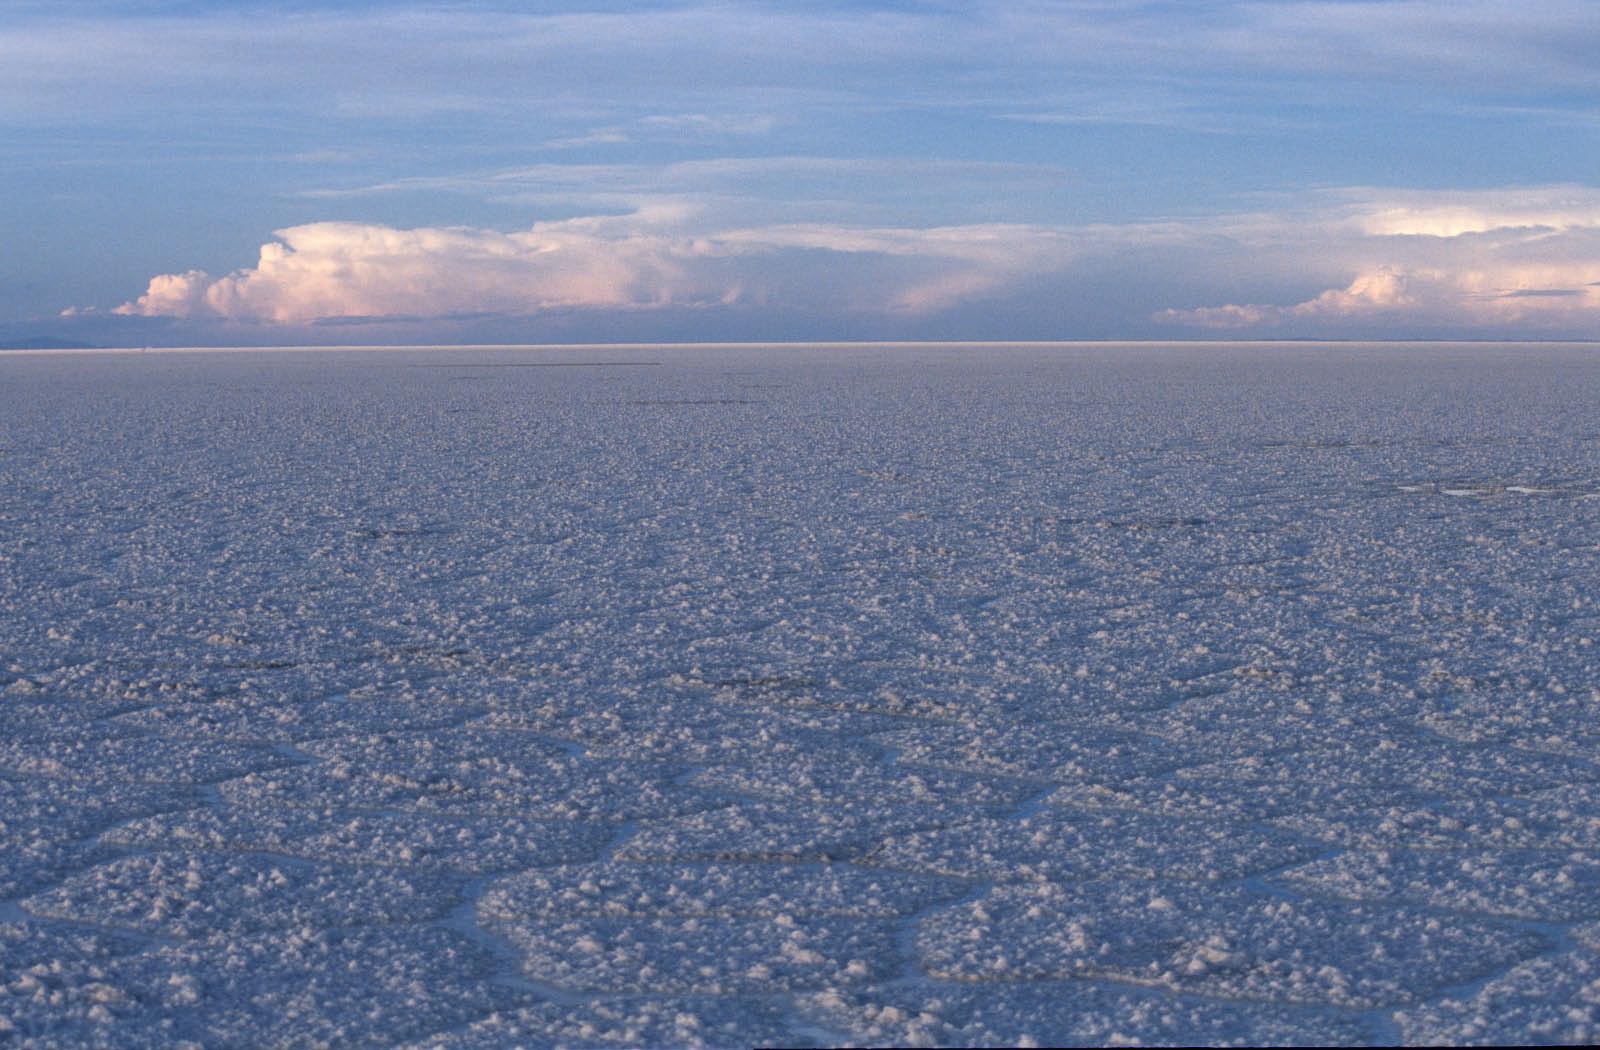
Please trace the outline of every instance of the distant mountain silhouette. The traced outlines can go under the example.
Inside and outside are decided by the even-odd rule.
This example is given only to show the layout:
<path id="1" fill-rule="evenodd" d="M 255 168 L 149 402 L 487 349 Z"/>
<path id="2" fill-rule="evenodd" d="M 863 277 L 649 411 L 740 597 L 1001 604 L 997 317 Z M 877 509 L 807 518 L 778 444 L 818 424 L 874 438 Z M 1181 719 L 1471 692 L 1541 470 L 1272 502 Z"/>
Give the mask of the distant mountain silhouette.
<path id="1" fill-rule="evenodd" d="M 103 349 L 97 345 L 79 341 L 43 336 L 37 336 L 13 340 L 0 341 L 0 350 L 77 349 Z"/>

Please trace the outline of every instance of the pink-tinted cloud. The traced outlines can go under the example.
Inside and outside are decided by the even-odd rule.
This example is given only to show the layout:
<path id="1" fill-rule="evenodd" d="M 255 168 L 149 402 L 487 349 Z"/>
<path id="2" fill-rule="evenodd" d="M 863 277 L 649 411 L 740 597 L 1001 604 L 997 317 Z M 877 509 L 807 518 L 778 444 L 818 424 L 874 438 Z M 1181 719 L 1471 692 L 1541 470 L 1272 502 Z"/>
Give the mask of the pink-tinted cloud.
<path id="1" fill-rule="evenodd" d="M 1243 244 L 1311 269 L 1311 260 L 1346 271 L 1349 281 L 1301 301 L 1284 304 L 1237 302 L 1162 310 L 1155 319 L 1165 323 L 1211 329 L 1287 331 L 1310 334 L 1335 334 L 1348 323 L 1382 323 L 1398 329 L 1432 326 L 1496 328 L 1515 324 L 1529 331 L 1583 332 L 1600 324 L 1600 191 L 1571 186 L 1470 192 L 1346 190 L 1327 195 L 1319 204 L 1288 219 L 1254 215 L 1236 231 Z"/>
<path id="2" fill-rule="evenodd" d="M 1367 316 L 1404 311 L 1419 305 L 1419 296 L 1412 291 L 1418 282 L 1415 278 L 1386 268 L 1381 268 L 1373 272 L 1358 275 L 1347 288 L 1327 290 L 1312 299 L 1291 306 L 1281 307 L 1252 304 L 1227 304 L 1215 307 L 1203 307 L 1185 311 L 1167 310 L 1162 318 L 1213 328 L 1249 327 L 1269 322 L 1297 319 L 1332 319 Z"/>
<path id="3" fill-rule="evenodd" d="M 690 205 L 656 203 L 627 214 L 545 222 L 514 233 L 470 227 L 398 228 L 328 221 L 280 230 L 253 266 L 217 278 L 196 270 L 153 277 L 145 294 L 116 308 L 122 314 L 291 326 L 359 319 L 411 320 L 477 316 L 530 316 L 553 310 L 636 311 L 739 306 L 839 317 L 917 317 L 1023 294 L 1044 297 L 1023 310 L 1057 310 L 1072 301 L 1111 317 L 1119 293 L 1134 301 L 1149 288 L 1190 289 L 1188 302 L 1154 309 L 1160 298 L 1124 315 L 1128 331 L 1152 320 L 1166 328 L 1336 337 L 1356 331 L 1512 330 L 1581 336 L 1600 328 L 1600 192 L 1578 186 L 1466 193 L 1356 190 L 1326 191 L 1265 211 L 1192 220 L 1075 227 L 996 223 L 915 228 L 814 223 L 728 226 Z M 1078 281 L 1101 290 L 1093 301 L 1071 292 Z M 1261 289 L 1322 289 L 1276 299 Z"/>
<path id="4" fill-rule="evenodd" d="M 199 270 L 191 270 L 181 274 L 162 274 L 152 278 L 145 293 L 136 300 L 117 307 L 113 312 L 124 315 L 147 316 L 168 316 L 186 318 L 207 313 L 207 294 L 213 282 L 209 275 Z"/>
<path id="5" fill-rule="evenodd" d="M 214 278 L 200 271 L 155 276 L 143 295 L 116 308 L 123 315 L 213 319 L 291 325 L 352 318 L 433 318 L 472 314 L 526 315 L 563 308 L 624 309 L 725 305 L 746 299 L 777 305 L 804 305 L 837 282 L 829 272 L 848 265 L 860 276 L 847 297 L 835 304 L 846 310 L 930 312 L 996 288 L 1019 273 L 1059 268 L 1071 255 L 1065 236 L 1021 225 L 922 230 L 847 229 L 815 226 L 695 232 L 682 212 L 663 208 L 626 216 L 585 218 L 543 224 L 514 233 L 466 227 L 401 229 L 354 223 L 317 223 L 276 231 L 276 240 L 263 246 L 256 266 Z"/>
<path id="6" fill-rule="evenodd" d="M 1454 272 L 1437 270 L 1397 271 L 1386 267 L 1358 274 L 1347 287 L 1328 289 L 1310 299 L 1289 305 L 1238 304 L 1163 310 L 1157 318 L 1164 322 L 1214 329 L 1286 328 L 1309 332 L 1334 332 L 1342 322 L 1385 322 L 1401 328 L 1423 325 L 1486 326 L 1522 325 L 1532 331 L 1600 326 L 1600 289 L 1589 278 L 1600 277 L 1600 264 L 1559 268 L 1475 270 Z"/>
<path id="7" fill-rule="evenodd" d="M 569 306 L 625 308 L 715 302 L 727 297 L 729 286 L 702 264 L 711 251 L 692 240 L 637 231 L 621 236 L 610 235 L 604 220 L 580 220 L 511 233 L 472 228 L 403 229 L 351 223 L 317 223 L 276 231 L 277 240 L 263 245 L 257 265 L 215 279 L 197 271 L 153 277 L 145 295 L 118 308 L 118 312 L 148 316 L 207 317 L 278 324 L 294 324 L 353 317 L 433 317 L 469 313 L 528 313 Z"/>

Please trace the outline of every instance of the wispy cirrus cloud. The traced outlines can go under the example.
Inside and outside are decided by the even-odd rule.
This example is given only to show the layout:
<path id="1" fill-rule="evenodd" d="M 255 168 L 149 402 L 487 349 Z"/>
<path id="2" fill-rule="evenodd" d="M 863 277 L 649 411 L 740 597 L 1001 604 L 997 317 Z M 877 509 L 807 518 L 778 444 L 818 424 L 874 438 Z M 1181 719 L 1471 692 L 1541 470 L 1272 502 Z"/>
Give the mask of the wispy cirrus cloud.
<path id="1" fill-rule="evenodd" d="M 715 192 L 746 187 L 762 179 L 803 177 L 818 180 L 850 180 L 854 182 L 893 182 L 902 189 L 909 179 L 934 179 L 992 186 L 1009 182 L 1058 183 L 1071 177 L 1071 170 L 1059 165 L 999 160 L 968 160 L 907 157 L 852 157 L 786 154 L 761 156 L 715 156 L 665 163 L 538 163 L 483 172 L 408 177 L 347 187 L 323 187 L 304 190 L 298 195 L 312 199 L 332 199 L 421 190 L 444 190 L 503 198 L 513 194 L 589 190 L 598 195 L 632 194 L 640 198 L 656 198 L 672 192 Z"/>
<path id="2" fill-rule="evenodd" d="M 1430 87 L 1530 94 L 1600 85 L 1600 29 L 1586 0 L 1466 0 L 1446 5 L 1423 0 L 1239 0 L 1210 4 L 994 2 L 965 5 L 794 8 L 702 2 L 611 10 L 550 5 L 540 12 L 409 3 L 297 12 L 291 19 L 221 8 L 38 5 L 17 15 L 0 33 L 0 106 L 18 117 L 111 105 L 120 112 L 170 98 L 196 105 L 219 94 L 292 107 L 340 105 L 368 116 L 477 109 L 507 111 L 573 102 L 572 77 L 581 69 L 590 94 L 616 104 L 658 106 L 664 82 L 678 98 L 715 97 L 750 87 L 793 100 L 842 103 L 987 99 L 1006 108 L 1020 100 L 1045 108 L 1077 97 L 1080 112 L 1152 89 L 1159 100 L 1183 80 L 1191 97 L 1234 77 L 1276 74 L 1302 82 L 1334 77 L 1400 86 L 1413 93 Z M 1119 93 L 1084 93 L 1096 79 L 1115 79 Z"/>
<path id="3" fill-rule="evenodd" d="M 754 115 L 736 116 L 696 113 L 692 114 L 658 114 L 642 117 L 624 124 L 614 124 L 593 128 L 580 134 L 547 140 L 542 144 L 548 149 L 569 149 L 639 142 L 643 140 L 671 142 L 697 142 L 737 136 L 763 135 L 769 132 L 780 123 L 770 115 Z"/>
<path id="4" fill-rule="evenodd" d="M 702 223 L 724 228 L 806 222 L 858 225 L 953 226 L 999 222 L 1031 224 L 1031 202 L 1043 196 L 1070 202 L 1077 175 L 1067 167 L 1033 161 L 780 154 L 760 156 L 708 156 L 658 163 L 639 161 L 602 163 L 546 161 L 487 170 L 324 185 L 297 192 L 301 200 L 372 202 L 381 207 L 387 198 L 440 195 L 547 213 L 656 212 L 668 206 L 696 210 Z"/>
<path id="5" fill-rule="evenodd" d="M 1445 238 L 1503 230 L 1540 230 L 1557 232 L 1600 227 L 1600 191 L 1584 186 L 1568 185 L 1470 191 L 1408 190 L 1357 188 L 1328 192 L 1329 203 L 1343 200 L 1348 219 L 1364 234 L 1375 236 L 1411 236 Z"/>

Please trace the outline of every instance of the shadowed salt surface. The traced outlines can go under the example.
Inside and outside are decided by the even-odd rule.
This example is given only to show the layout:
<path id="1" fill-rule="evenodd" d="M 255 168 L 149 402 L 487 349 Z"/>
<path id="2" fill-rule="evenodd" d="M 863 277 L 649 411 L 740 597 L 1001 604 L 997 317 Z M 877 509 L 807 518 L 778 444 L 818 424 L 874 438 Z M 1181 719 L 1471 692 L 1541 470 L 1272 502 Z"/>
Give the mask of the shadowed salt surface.
<path id="1" fill-rule="evenodd" d="M 1600 1038 L 1600 413 L 1600 350 L 1581 346 L 1305 346 L 780 348 L 0 356 L 0 1042 L 29 1046 L 350 1046 L 1584 1042 Z"/>

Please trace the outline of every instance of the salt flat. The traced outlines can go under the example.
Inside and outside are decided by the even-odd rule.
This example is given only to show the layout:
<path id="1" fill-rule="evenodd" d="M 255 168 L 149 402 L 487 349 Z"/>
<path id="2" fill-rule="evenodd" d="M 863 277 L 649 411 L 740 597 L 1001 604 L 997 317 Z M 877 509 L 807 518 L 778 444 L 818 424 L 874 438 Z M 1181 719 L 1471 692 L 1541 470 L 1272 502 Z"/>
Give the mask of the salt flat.
<path id="1" fill-rule="evenodd" d="M 1600 1040 L 1600 348 L 1572 346 L 1255 346 L 507 349 L 0 356 L 0 1041 L 29 1046 L 518 1045 L 1539 1042 Z"/>

